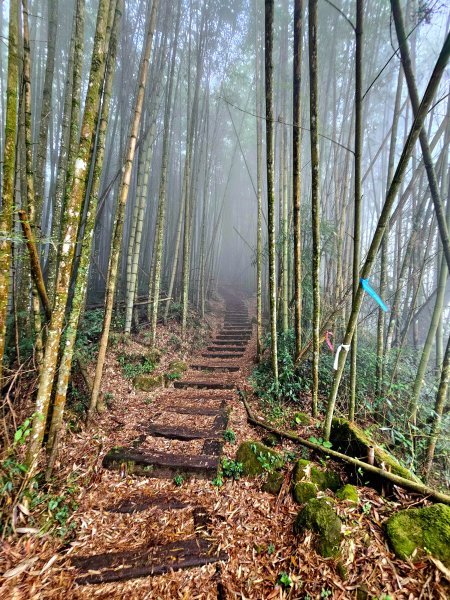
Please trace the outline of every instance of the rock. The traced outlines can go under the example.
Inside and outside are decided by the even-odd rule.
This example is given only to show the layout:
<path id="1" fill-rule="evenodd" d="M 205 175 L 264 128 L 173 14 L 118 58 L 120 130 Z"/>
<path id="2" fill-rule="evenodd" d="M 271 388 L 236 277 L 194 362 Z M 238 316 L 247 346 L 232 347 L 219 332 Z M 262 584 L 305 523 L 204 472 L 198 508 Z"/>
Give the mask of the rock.
<path id="1" fill-rule="evenodd" d="M 247 441 L 240 444 L 236 454 L 236 461 L 242 463 L 243 467 L 242 475 L 246 476 L 255 477 L 265 472 L 270 472 L 280 468 L 283 464 L 283 460 L 280 454 L 259 442 L 253 441 Z"/>
<path id="2" fill-rule="evenodd" d="M 294 485 L 293 490 L 293 496 L 295 501 L 300 504 L 304 504 L 309 500 L 317 497 L 318 488 L 316 484 L 309 482 L 304 481 L 300 481 Z"/>
<path id="3" fill-rule="evenodd" d="M 326 498 L 315 498 L 308 501 L 305 506 L 299 511 L 294 524 L 294 534 L 301 534 L 306 530 L 310 530 L 317 534 L 316 550 L 324 557 L 338 557 L 340 544 L 342 538 L 341 529 L 342 522 L 330 504 L 330 500 Z"/>
<path id="4" fill-rule="evenodd" d="M 139 390 L 147 392 L 152 391 L 157 388 L 164 384 L 164 375 L 153 375 L 143 374 L 135 377 L 133 381 L 134 387 Z"/>
<path id="5" fill-rule="evenodd" d="M 311 421 L 310 417 L 305 413 L 303 412 L 295 412 L 293 416 L 295 426 L 296 425 L 310 425 Z"/>
<path id="6" fill-rule="evenodd" d="M 302 503 L 316 496 L 318 491 L 324 491 L 328 489 L 334 492 L 340 487 L 342 483 L 340 477 L 336 472 L 329 470 L 324 471 L 318 468 L 308 460 L 303 459 L 299 459 L 295 465 L 293 473 L 293 494 L 294 498 L 297 502 Z"/>
<path id="7" fill-rule="evenodd" d="M 148 361 L 154 364 L 158 364 L 160 361 L 161 357 L 161 353 L 158 349 L 154 348 L 152 348 L 147 352 L 146 357 Z"/>
<path id="8" fill-rule="evenodd" d="M 274 447 L 280 444 L 281 440 L 280 436 L 274 433 L 268 433 L 262 440 L 262 441 L 266 446 L 270 447 Z"/>
<path id="9" fill-rule="evenodd" d="M 360 428 L 355 424 L 343 418 L 334 418 L 332 424 L 330 439 L 333 444 L 333 448 L 350 456 L 360 457 L 364 460 L 367 456 L 369 447 L 374 447 L 375 463 L 379 467 L 383 462 L 395 474 L 410 480 L 419 482 L 420 481 L 414 474 L 404 467 L 390 454 L 375 444 L 373 440 Z M 370 478 L 366 473 L 365 477 Z"/>
<path id="10" fill-rule="evenodd" d="M 262 485 L 262 491 L 275 495 L 279 494 L 284 478 L 284 474 L 279 471 L 274 471 L 268 475 L 266 482 Z"/>
<path id="11" fill-rule="evenodd" d="M 350 502 L 358 505 L 359 499 L 359 495 L 356 486 L 350 484 L 346 484 L 346 485 L 336 491 L 336 497 L 341 500 Z"/>
<path id="12" fill-rule="evenodd" d="M 168 370 L 172 372 L 176 372 L 181 374 L 188 370 L 189 367 L 187 363 L 183 361 L 179 360 L 175 360 L 175 361 L 170 362 L 168 366 Z"/>
<path id="13" fill-rule="evenodd" d="M 399 558 L 406 559 L 411 558 L 415 550 L 419 550 L 414 558 L 420 559 L 425 553 L 429 553 L 450 568 L 450 507 L 443 504 L 435 504 L 435 505 L 423 508 L 402 510 L 390 517 L 384 526 L 390 543 L 395 553 Z"/>

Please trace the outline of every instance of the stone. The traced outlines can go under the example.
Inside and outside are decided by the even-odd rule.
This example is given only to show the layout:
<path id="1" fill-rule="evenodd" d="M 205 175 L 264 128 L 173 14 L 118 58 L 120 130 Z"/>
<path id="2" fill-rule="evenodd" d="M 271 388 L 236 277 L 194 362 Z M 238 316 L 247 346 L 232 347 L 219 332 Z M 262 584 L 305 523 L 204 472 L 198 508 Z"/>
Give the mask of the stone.
<path id="1" fill-rule="evenodd" d="M 161 353 L 158 349 L 154 348 L 150 348 L 152 349 L 149 349 L 146 355 L 147 360 L 150 362 L 154 364 L 158 364 L 160 361 L 161 357 Z"/>
<path id="2" fill-rule="evenodd" d="M 141 391 L 147 392 L 152 391 L 156 389 L 164 384 L 164 375 L 154 375 L 142 374 L 134 377 L 133 383 L 135 388 Z"/>
<path id="3" fill-rule="evenodd" d="M 284 474 L 279 471 L 274 471 L 268 475 L 266 482 L 262 485 L 262 491 L 275 495 L 278 495 L 281 489 L 283 482 L 284 478 Z"/>
<path id="4" fill-rule="evenodd" d="M 341 528 L 342 522 L 331 505 L 330 499 L 326 498 L 315 498 L 308 501 L 304 507 L 299 511 L 294 524 L 294 534 L 300 534 L 307 530 L 314 532 L 317 536 L 316 543 L 316 549 L 319 554 L 324 557 L 337 557 L 339 554 L 340 544 L 342 537 Z"/>
<path id="5" fill-rule="evenodd" d="M 403 510 L 396 513 L 388 519 L 385 525 L 386 534 L 395 553 L 398 557 L 405 560 L 413 557 L 419 560 L 424 555 L 428 553 L 450 568 L 450 507 L 443 504 L 436 504 L 430 507 Z"/>
<path id="6" fill-rule="evenodd" d="M 281 443 L 281 439 L 279 435 L 274 433 L 268 433 L 262 440 L 262 441 L 266 446 L 270 447 L 274 447 L 280 444 Z"/>
<path id="7" fill-rule="evenodd" d="M 311 421 L 310 417 L 305 413 L 299 411 L 294 413 L 293 418 L 295 426 L 296 425 L 310 425 Z"/>
<path id="8" fill-rule="evenodd" d="M 375 444 L 373 440 L 360 428 L 355 424 L 343 418 L 333 418 L 330 439 L 333 444 L 333 448 L 350 456 L 361 457 L 363 461 L 367 456 L 369 447 L 374 447 L 375 463 L 378 467 L 383 463 L 390 468 L 392 473 L 413 481 L 420 482 L 420 480 L 410 471 L 399 463 L 393 456 L 383 449 Z M 366 475 L 368 479 L 371 476 Z"/>
<path id="9" fill-rule="evenodd" d="M 243 476 L 255 477 L 264 473 L 273 471 L 282 467 L 284 462 L 282 457 L 279 453 L 256 441 L 247 441 L 240 444 L 236 454 L 236 461 L 243 464 Z"/>
<path id="10" fill-rule="evenodd" d="M 339 500 L 346 501 L 350 502 L 354 504 L 358 504 L 359 500 L 359 495 L 356 486 L 350 484 L 346 484 L 346 485 L 336 491 L 336 496 Z"/>
<path id="11" fill-rule="evenodd" d="M 299 459 L 295 465 L 293 473 L 293 494 L 294 498 L 297 502 L 302 503 L 316 496 L 318 491 L 324 491 L 328 489 L 334 492 L 340 488 L 342 484 L 340 477 L 336 472 L 329 470 L 321 470 L 310 461 L 303 459 Z"/>

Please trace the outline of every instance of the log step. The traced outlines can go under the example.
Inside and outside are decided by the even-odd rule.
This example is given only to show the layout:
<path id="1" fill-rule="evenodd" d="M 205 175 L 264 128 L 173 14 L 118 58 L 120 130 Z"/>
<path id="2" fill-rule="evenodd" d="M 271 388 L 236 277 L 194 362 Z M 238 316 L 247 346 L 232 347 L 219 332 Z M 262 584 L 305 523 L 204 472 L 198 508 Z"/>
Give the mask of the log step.
<path id="1" fill-rule="evenodd" d="M 178 389 L 194 388 L 199 389 L 206 389 L 229 390 L 234 388 L 234 384 L 232 383 L 215 382 L 211 381 L 197 380 L 183 380 L 174 382 L 174 387 Z"/>
<path id="2" fill-rule="evenodd" d="M 239 341 L 245 341 L 247 342 L 250 338 L 251 337 L 247 334 L 235 333 L 231 332 L 233 333 L 220 333 L 216 336 L 218 340 Z"/>
<path id="3" fill-rule="evenodd" d="M 153 496 L 143 495 L 125 498 L 116 505 L 107 507 L 104 509 L 108 512 L 123 514 L 132 514 L 144 511 L 152 507 L 156 507 L 162 510 L 182 509 L 190 506 L 185 502 L 183 502 L 174 497 L 170 497 L 164 494 L 157 494 Z"/>
<path id="4" fill-rule="evenodd" d="M 232 343 L 227 340 L 219 340 L 215 339 L 210 341 L 212 342 L 211 343 L 215 345 L 219 345 L 226 346 L 231 344 Z M 244 347 L 248 344 L 244 341 L 240 340 L 239 341 L 235 341 L 234 340 L 233 345 L 237 347 Z"/>
<path id="5" fill-rule="evenodd" d="M 229 560 L 226 552 L 217 552 L 210 542 L 202 538 L 190 538 L 190 539 L 172 542 L 161 546 L 143 546 L 133 551 L 113 552 L 88 556 L 72 557 L 72 563 L 84 573 L 77 577 L 76 582 L 81 585 L 130 580 L 134 578 L 159 575 L 172 571 L 206 565 L 222 560 Z"/>
<path id="6" fill-rule="evenodd" d="M 205 352 L 207 353 L 202 353 L 201 357 L 210 358 L 216 358 L 223 359 L 238 358 L 243 356 L 243 352 L 236 353 L 212 352 Z"/>
<path id="7" fill-rule="evenodd" d="M 240 366 L 231 366 L 233 365 L 228 366 L 212 365 L 204 364 L 206 365 L 198 364 L 190 364 L 190 368 L 195 370 L 199 370 L 207 372 L 236 372 L 240 370 Z"/>
<path id="8" fill-rule="evenodd" d="M 218 438 L 223 434 L 215 428 L 205 429 L 199 429 L 184 427 L 177 427 L 152 424 L 145 429 L 149 434 L 155 437 L 162 437 L 173 440 L 187 441 L 197 439 L 203 439 Z"/>
<path id="9" fill-rule="evenodd" d="M 204 478 L 210 478 L 216 475 L 219 462 L 219 456 L 203 455 L 180 455 L 163 452 L 151 451 L 142 451 L 132 448 L 117 448 L 109 451 L 103 459 L 102 466 L 111 470 L 120 470 L 124 465 L 129 472 L 134 474 L 160 478 L 170 478 L 179 473 L 193 475 Z"/>
<path id="10" fill-rule="evenodd" d="M 245 347 L 241 346 L 237 346 L 233 344 L 231 344 L 224 346 L 220 345 L 216 346 L 217 345 L 208 346 L 207 349 L 208 351 L 217 352 L 239 352 L 243 353 L 245 351 Z"/>
<path id="11" fill-rule="evenodd" d="M 165 412 L 188 415 L 211 416 L 218 416 L 223 414 L 224 402 L 222 408 L 212 408 L 198 407 L 194 406 L 190 407 L 189 406 L 183 407 L 171 406 L 167 408 L 163 406 L 160 408 Z"/>

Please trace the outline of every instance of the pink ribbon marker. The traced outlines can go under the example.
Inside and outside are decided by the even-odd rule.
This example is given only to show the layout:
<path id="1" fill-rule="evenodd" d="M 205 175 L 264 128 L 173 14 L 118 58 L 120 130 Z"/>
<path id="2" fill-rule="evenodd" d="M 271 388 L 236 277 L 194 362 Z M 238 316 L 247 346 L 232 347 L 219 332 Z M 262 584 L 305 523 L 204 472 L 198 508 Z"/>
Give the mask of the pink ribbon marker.
<path id="1" fill-rule="evenodd" d="M 334 351 L 334 349 L 332 344 L 330 340 L 330 336 L 334 335 L 331 333 L 333 332 L 327 331 L 325 333 L 325 340 L 329 348 L 333 353 Z"/>

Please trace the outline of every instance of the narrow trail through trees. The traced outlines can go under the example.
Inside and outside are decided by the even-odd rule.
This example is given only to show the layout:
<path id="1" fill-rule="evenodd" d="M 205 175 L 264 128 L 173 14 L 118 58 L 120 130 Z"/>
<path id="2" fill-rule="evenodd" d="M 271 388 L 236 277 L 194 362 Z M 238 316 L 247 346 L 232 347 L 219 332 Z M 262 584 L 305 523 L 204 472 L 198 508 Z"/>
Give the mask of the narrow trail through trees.
<path id="1" fill-rule="evenodd" d="M 173 479 L 179 486 L 186 477 L 212 478 L 218 473 L 229 415 L 228 403 L 235 391 L 241 367 L 252 360 L 247 344 L 254 334 L 246 303 L 233 292 L 223 291 L 226 307 L 222 329 L 199 356 L 193 356 L 183 377 L 159 394 L 139 427 L 142 432 L 128 447 L 112 447 L 103 459 L 103 468 L 111 470 L 119 470 L 124 477 L 130 474 L 154 478 Z M 161 574 L 227 560 L 229 556 L 215 544 L 209 512 L 198 503 L 177 499 L 177 494 L 143 493 L 139 478 L 130 479 L 129 493 L 117 503 L 105 507 L 105 512 L 120 515 L 135 515 L 155 506 L 162 511 L 189 511 L 192 525 L 184 539 L 173 539 L 172 521 L 168 519 L 168 531 L 161 531 L 159 538 L 138 546 L 118 550 L 115 544 L 102 553 L 72 556 L 72 563 L 78 570 L 77 583 L 81 585 L 114 582 Z M 220 576 L 217 582 L 220 597 Z M 106 547 L 109 536 L 105 531 Z"/>

